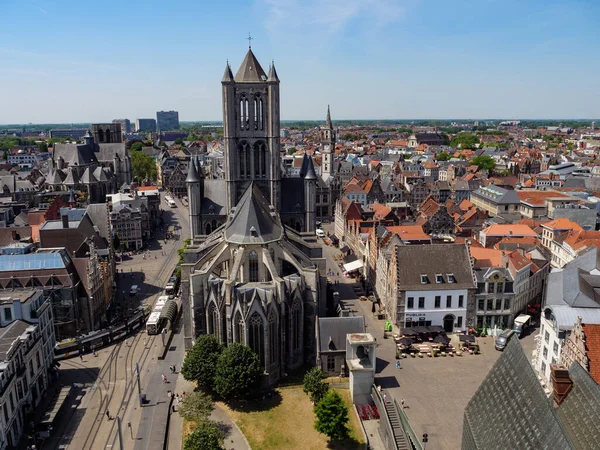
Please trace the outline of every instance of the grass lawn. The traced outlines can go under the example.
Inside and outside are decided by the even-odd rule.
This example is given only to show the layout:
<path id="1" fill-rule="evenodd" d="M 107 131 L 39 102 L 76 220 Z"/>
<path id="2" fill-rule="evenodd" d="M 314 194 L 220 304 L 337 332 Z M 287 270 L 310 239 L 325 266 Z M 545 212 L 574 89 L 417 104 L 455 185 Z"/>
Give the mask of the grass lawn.
<path id="1" fill-rule="evenodd" d="M 223 408 L 233 419 L 247 438 L 253 450 L 297 449 L 310 450 L 339 449 L 350 450 L 360 448 L 360 443 L 364 443 L 357 418 L 353 411 L 349 389 L 335 389 L 341 394 L 349 409 L 349 422 L 351 438 L 346 441 L 329 445 L 327 437 L 317 432 L 314 428 L 315 417 L 312 405 L 308 397 L 303 391 L 301 386 L 292 386 L 280 387 L 276 391 L 279 395 L 258 402 L 250 407 L 243 407 L 233 410 L 224 404 L 220 403 Z"/>

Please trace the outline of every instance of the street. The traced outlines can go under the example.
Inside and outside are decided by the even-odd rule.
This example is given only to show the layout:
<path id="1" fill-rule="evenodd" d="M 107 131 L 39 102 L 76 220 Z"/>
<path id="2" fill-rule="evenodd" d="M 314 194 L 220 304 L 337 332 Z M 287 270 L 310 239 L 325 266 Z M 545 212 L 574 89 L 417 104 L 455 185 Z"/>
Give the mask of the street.
<path id="1" fill-rule="evenodd" d="M 98 350 L 95 357 L 91 354 L 84 354 L 82 361 L 78 358 L 61 361 L 59 381 L 62 385 L 75 384 L 74 404 L 57 427 L 43 447 L 49 449 L 63 449 L 92 450 L 119 447 L 116 415 L 121 419 L 122 427 L 123 449 L 134 449 L 134 443 L 145 440 L 147 431 L 142 420 L 146 410 L 153 409 L 152 405 L 164 399 L 154 397 L 155 377 L 159 375 L 163 361 L 157 360 L 163 348 L 160 336 L 149 336 L 142 330 L 119 343 Z M 163 210 L 164 224 L 163 230 L 155 232 L 157 239 L 148 243 L 147 252 L 132 255 L 117 264 L 118 285 L 116 302 L 125 310 L 142 305 L 151 305 L 162 292 L 178 260 L 177 250 L 182 247 L 189 232 L 187 210 L 180 204 L 175 208 L 171 208 L 163 201 L 160 206 Z M 172 344 L 178 351 L 169 353 L 167 366 L 174 363 L 179 367 L 183 358 L 183 344 L 177 344 L 177 333 Z M 139 407 L 137 379 L 135 371 L 136 363 L 140 366 L 141 391 L 147 394 L 149 403 L 143 408 Z M 174 226 L 179 239 L 163 240 L 164 232 L 170 224 Z M 132 285 L 137 285 L 139 289 L 138 295 L 130 296 L 129 291 Z M 130 436 L 139 436 L 137 441 Z M 107 417 L 106 411 L 112 418 Z"/>

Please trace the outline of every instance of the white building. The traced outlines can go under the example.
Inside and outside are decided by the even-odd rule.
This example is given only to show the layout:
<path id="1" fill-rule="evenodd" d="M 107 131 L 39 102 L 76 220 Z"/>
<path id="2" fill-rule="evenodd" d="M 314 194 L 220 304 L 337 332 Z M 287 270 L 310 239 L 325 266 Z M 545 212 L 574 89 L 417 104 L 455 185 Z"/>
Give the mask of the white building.
<path id="1" fill-rule="evenodd" d="M 534 354 L 533 367 L 538 372 L 542 385 L 550 386 L 550 364 L 560 362 L 563 344 L 580 317 L 583 323 L 590 324 L 600 324 L 600 304 L 595 298 L 594 292 L 600 287 L 600 271 L 597 266 L 598 249 L 595 248 L 580 256 L 560 269 L 555 269 L 549 274 L 546 289 L 546 306 L 542 309 L 540 331 L 536 338 L 536 347 Z"/>
<path id="2" fill-rule="evenodd" d="M 413 245 L 397 246 L 389 268 L 392 275 L 396 272 L 397 276 L 395 291 L 388 312 L 393 323 L 399 327 L 424 326 L 442 326 L 447 332 L 464 331 L 472 324 L 475 313 L 474 296 L 476 285 L 468 249 L 465 245 L 455 244 L 433 244 L 429 245 Z"/>
<path id="3" fill-rule="evenodd" d="M 51 306 L 49 301 L 44 298 L 41 290 L 26 290 L 7 293 L 0 298 L 0 400 L 2 412 L 0 414 L 0 449 L 16 446 L 25 427 L 24 418 L 25 414 L 33 411 L 39 404 L 48 386 L 48 370 L 52 364 L 55 339 Z"/>

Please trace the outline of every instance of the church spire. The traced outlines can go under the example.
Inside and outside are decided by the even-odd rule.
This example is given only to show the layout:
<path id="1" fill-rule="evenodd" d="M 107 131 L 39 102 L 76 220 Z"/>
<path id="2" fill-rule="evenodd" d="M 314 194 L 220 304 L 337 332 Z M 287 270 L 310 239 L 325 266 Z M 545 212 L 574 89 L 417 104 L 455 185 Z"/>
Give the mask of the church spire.
<path id="1" fill-rule="evenodd" d="M 329 104 L 327 109 L 326 124 L 326 128 L 331 129 L 333 128 L 332 125 L 330 111 L 330 107 Z"/>
<path id="2" fill-rule="evenodd" d="M 273 60 L 270 66 L 267 82 L 280 82 L 275 68 Z"/>
<path id="3" fill-rule="evenodd" d="M 232 82 L 234 79 L 233 72 L 232 74 L 231 68 L 228 62 L 227 61 L 226 67 L 222 81 L 223 82 Z"/>

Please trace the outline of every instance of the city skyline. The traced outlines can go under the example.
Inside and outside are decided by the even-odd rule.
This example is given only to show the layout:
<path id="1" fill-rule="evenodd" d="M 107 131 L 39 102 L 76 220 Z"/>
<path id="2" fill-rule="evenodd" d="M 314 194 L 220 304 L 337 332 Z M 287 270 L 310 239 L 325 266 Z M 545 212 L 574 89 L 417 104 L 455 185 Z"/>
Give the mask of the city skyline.
<path id="1" fill-rule="evenodd" d="M 178 110 L 182 121 L 221 121 L 221 78 L 227 59 L 235 73 L 247 50 L 249 31 L 253 37 L 252 48 L 265 71 L 274 59 L 281 82 L 282 120 L 321 120 L 329 103 L 334 119 L 398 120 L 436 118 L 525 118 L 546 119 L 600 117 L 600 97 L 594 77 L 600 66 L 592 57 L 600 47 L 595 21 L 600 15 L 600 7 L 591 1 L 469 2 L 452 6 L 440 1 L 329 0 L 325 1 L 263 0 L 223 4 L 183 2 L 169 5 L 157 2 L 101 3 L 41 1 L 34 3 L 7 1 L 0 22 L 0 55 L 5 65 L 0 77 L 4 89 L 0 123 L 62 123 L 109 122 L 118 117 L 138 118 L 153 117 L 158 110 Z"/>

